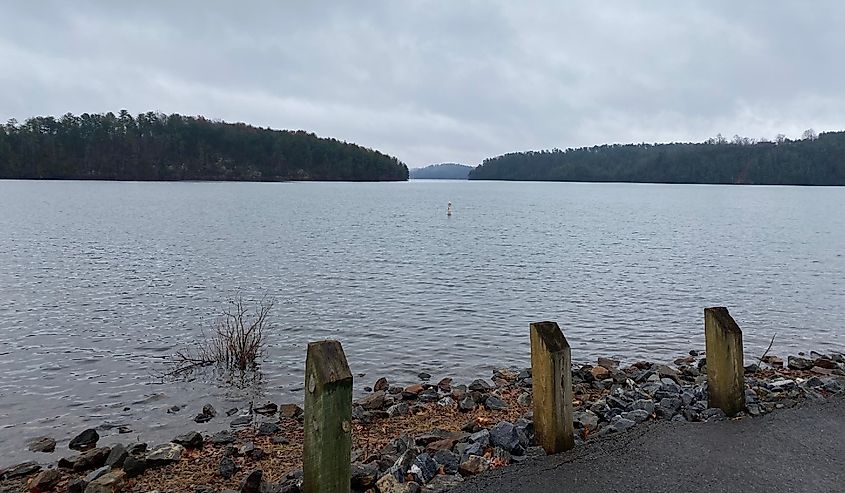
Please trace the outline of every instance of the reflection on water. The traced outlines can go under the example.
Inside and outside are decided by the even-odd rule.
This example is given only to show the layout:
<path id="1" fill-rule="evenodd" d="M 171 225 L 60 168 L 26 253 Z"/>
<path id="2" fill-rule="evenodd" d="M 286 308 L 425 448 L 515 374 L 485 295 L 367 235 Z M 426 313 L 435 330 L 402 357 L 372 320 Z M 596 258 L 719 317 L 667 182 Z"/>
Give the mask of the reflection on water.
<path id="1" fill-rule="evenodd" d="M 412 382 L 419 371 L 466 380 L 487 375 L 497 365 L 528 365 L 528 323 L 543 319 L 559 321 L 572 345 L 576 362 L 603 355 L 666 360 L 703 345 L 703 307 L 726 304 L 744 330 L 748 355 L 759 356 L 777 332 L 773 353 L 843 349 L 845 302 L 845 189 L 829 188 L 603 184 L 432 182 L 376 184 L 310 183 L 113 183 L 0 181 L 0 447 L 23 460 L 25 439 L 48 432 L 61 440 L 89 425 L 127 426 L 146 440 L 168 439 L 186 426 L 211 431 L 226 427 L 225 418 L 197 426 L 190 420 L 208 401 L 220 410 L 248 405 L 250 400 L 301 401 L 305 346 L 309 340 L 332 338 L 342 340 L 359 389 L 384 375 L 401 383 Z M 240 388 L 203 376 L 175 382 L 158 378 L 171 354 L 189 344 L 212 323 L 223 302 L 239 290 L 247 297 L 274 296 L 276 330 L 269 335 L 261 385 Z M 104 442 L 129 439 L 106 431 Z M 453 202 L 453 215 L 444 213 L 447 202 Z"/>

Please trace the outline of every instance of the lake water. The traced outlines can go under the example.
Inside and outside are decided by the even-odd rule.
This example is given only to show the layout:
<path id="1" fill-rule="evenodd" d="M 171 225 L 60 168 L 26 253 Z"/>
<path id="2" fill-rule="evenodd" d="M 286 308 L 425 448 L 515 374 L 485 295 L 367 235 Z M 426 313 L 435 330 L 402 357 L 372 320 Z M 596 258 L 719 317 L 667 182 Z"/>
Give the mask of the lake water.
<path id="1" fill-rule="evenodd" d="M 703 349 L 703 307 L 727 305 L 743 329 L 748 357 L 759 357 L 775 333 L 774 354 L 845 349 L 845 188 L 415 181 L 404 183 L 141 183 L 0 181 L 0 447 L 9 462 L 26 458 L 25 439 L 46 433 L 64 441 L 87 426 L 126 425 L 135 433 L 118 437 L 115 430 L 102 432 L 105 440 L 165 440 L 189 428 L 213 431 L 227 427 L 225 416 L 199 427 L 190 420 L 207 401 L 220 411 L 249 401 L 300 402 L 306 342 L 328 338 L 342 340 L 359 391 L 382 375 L 400 383 L 414 382 L 420 370 L 466 382 L 502 365 L 528 366 L 529 355 L 528 323 L 547 319 L 559 322 L 573 347 L 573 360 L 586 361 L 601 355 L 669 361 L 693 348 Z M 238 289 L 248 299 L 267 294 L 277 298 L 261 384 L 238 391 L 208 378 L 174 382 L 157 377 L 171 354 L 195 341 Z M 178 414 L 165 413 L 173 405 L 188 406 Z M 446 217 L 446 202 L 453 201 L 455 214 Z"/>

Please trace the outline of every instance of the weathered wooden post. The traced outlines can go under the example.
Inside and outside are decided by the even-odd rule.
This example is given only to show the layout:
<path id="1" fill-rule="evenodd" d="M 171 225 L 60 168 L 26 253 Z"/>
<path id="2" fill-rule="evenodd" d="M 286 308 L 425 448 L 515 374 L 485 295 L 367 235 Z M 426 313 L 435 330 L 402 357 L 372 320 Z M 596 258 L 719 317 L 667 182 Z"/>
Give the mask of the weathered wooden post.
<path id="1" fill-rule="evenodd" d="M 350 489 L 351 429 L 352 389 L 353 379 L 342 346 L 338 341 L 327 340 L 308 343 L 305 374 L 304 444 L 303 459 L 303 488 L 305 493 L 348 493 Z"/>
<path id="2" fill-rule="evenodd" d="M 531 358 L 535 436 L 537 441 L 548 454 L 558 453 L 574 447 L 572 395 L 571 349 L 557 323 L 547 322 L 530 323 Z"/>
<path id="3" fill-rule="evenodd" d="M 728 415 L 732 416 L 745 409 L 745 399 L 743 353 L 742 332 L 725 307 L 712 307 L 704 310 L 705 318 L 706 358 L 709 398 L 709 406 L 721 409 Z"/>

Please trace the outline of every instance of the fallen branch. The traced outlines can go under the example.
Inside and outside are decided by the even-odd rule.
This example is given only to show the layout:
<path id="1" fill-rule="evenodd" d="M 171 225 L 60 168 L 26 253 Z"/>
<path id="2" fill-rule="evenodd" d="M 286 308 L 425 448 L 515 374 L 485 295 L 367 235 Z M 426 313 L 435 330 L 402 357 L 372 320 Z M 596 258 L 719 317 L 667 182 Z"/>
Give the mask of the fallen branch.
<path id="1" fill-rule="evenodd" d="M 771 341 L 768 347 L 761 357 L 759 358 L 758 365 L 762 363 L 764 359 L 772 347 L 776 336 L 776 332 L 772 337 Z"/>

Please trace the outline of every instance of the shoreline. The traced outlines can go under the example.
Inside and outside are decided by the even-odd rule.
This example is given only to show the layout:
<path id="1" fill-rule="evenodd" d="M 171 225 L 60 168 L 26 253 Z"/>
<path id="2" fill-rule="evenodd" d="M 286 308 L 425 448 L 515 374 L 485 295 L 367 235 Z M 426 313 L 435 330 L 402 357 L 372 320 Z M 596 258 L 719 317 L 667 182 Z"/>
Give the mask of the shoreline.
<path id="1" fill-rule="evenodd" d="M 432 383 L 428 374 L 419 373 L 420 383 L 399 387 L 380 377 L 353 405 L 352 491 L 410 492 L 415 491 L 446 491 L 470 477 L 545 453 L 533 444 L 531 369 L 505 368 L 494 370 L 492 377 L 458 385 L 448 378 Z M 197 403 L 198 418 L 204 415 L 222 431 L 204 436 L 191 430 L 191 422 L 185 424 L 185 432 L 166 445 L 142 447 L 139 442 L 97 448 L 93 430 L 87 430 L 71 441 L 81 453 L 56 449 L 49 436 L 34 444 L 65 458 L 44 468 L 42 462 L 0 468 L 0 491 L 86 491 L 82 482 L 106 485 L 96 491 L 152 492 L 193 491 L 204 493 L 239 490 L 250 475 L 254 481 L 261 470 L 265 491 L 299 492 L 302 454 L 302 410 L 300 405 L 267 403 L 246 416 L 229 415 Z M 602 357 L 592 365 L 573 365 L 573 416 L 577 447 L 596 438 L 625 431 L 647 421 L 662 420 L 697 422 L 726 419 L 723 412 L 707 407 L 706 358 L 703 352 L 692 351 L 668 364 L 637 362 L 621 368 L 618 361 Z M 757 416 L 845 391 L 845 355 L 812 352 L 807 356 L 792 356 L 785 360 L 772 356 L 746 366 L 746 409 L 736 419 Z"/>

